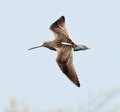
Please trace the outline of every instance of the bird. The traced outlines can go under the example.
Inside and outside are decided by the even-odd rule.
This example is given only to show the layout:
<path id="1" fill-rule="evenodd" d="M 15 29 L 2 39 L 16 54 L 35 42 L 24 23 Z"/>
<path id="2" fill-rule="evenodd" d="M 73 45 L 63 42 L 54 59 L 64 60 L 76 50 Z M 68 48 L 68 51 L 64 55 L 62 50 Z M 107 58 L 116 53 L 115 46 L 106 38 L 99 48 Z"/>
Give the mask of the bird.
<path id="1" fill-rule="evenodd" d="M 55 22 L 51 24 L 50 29 L 54 34 L 54 38 L 55 37 L 53 41 L 47 41 L 43 42 L 43 44 L 39 46 L 30 48 L 29 50 L 36 49 L 36 48 L 45 47 L 49 49 L 57 52 L 57 56 L 56 61 L 59 67 L 64 74 L 77 86 L 80 87 L 80 83 L 74 66 L 73 63 L 73 51 L 77 51 L 90 49 L 85 45 L 78 45 L 76 44 L 71 40 L 65 25 L 65 18 L 64 16 L 60 16 L 62 17 L 58 18 Z"/>

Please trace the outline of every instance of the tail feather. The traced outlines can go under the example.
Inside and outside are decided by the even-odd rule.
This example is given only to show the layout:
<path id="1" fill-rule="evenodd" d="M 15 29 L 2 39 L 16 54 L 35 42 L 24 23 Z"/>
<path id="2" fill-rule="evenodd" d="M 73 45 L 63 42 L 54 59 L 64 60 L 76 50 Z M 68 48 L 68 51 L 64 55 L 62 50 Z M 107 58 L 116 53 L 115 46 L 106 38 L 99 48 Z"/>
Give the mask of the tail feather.
<path id="1" fill-rule="evenodd" d="M 76 45 L 73 49 L 74 51 L 85 50 L 89 49 L 87 46 L 83 45 Z"/>

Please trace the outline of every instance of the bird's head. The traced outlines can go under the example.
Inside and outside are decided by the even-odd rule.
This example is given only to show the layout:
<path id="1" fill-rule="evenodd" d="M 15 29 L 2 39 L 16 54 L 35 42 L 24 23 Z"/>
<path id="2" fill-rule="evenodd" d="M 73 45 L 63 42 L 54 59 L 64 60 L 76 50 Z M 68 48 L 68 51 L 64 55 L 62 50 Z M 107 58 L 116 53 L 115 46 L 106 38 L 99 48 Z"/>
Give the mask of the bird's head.
<path id="1" fill-rule="evenodd" d="M 47 41 L 43 42 L 44 43 L 40 46 L 44 47 L 48 46 L 49 42 L 50 41 Z"/>

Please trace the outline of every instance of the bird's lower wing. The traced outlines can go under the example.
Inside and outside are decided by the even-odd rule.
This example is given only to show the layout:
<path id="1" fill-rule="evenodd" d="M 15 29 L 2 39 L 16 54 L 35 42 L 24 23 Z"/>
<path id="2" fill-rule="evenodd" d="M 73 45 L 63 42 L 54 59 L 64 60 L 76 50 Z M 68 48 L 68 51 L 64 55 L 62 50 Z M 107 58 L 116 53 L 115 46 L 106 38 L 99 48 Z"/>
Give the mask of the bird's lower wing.
<path id="1" fill-rule="evenodd" d="M 76 72 L 73 64 L 73 60 L 72 51 L 70 52 L 66 53 L 68 54 L 61 53 L 59 54 L 56 60 L 59 66 L 62 71 L 73 83 L 79 87 L 80 87 L 80 85 Z M 67 55 L 69 55 L 65 58 L 64 58 L 66 54 Z"/>

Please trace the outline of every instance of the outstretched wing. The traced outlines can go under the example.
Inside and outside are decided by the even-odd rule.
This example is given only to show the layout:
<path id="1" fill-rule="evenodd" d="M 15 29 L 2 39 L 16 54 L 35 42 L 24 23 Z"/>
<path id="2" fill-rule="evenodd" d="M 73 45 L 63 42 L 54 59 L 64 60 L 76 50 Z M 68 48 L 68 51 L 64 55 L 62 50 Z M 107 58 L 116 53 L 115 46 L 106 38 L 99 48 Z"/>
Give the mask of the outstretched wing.
<path id="1" fill-rule="evenodd" d="M 51 31 L 52 29 L 53 28 L 58 27 L 60 25 L 62 28 L 63 30 L 65 27 L 65 18 L 66 17 L 62 16 L 54 22 L 50 27 Z"/>
<path id="2" fill-rule="evenodd" d="M 65 18 L 66 17 L 62 16 L 50 26 L 50 28 L 53 32 L 55 36 L 55 39 L 60 41 L 69 43 L 74 44 L 70 38 L 68 34 L 67 30 L 65 26 Z"/>
<path id="3" fill-rule="evenodd" d="M 56 38 L 58 34 L 65 35 L 63 36 L 68 36 L 69 38 L 67 30 L 65 26 L 65 18 L 66 17 L 62 16 L 60 18 L 53 23 L 50 27 L 50 28 L 53 32 L 55 35 Z"/>
<path id="4" fill-rule="evenodd" d="M 73 58 L 72 49 L 65 48 L 61 49 L 62 48 L 58 49 L 57 48 L 58 54 L 58 55 L 56 60 L 59 66 L 62 71 L 73 83 L 79 87 L 80 87 L 80 84 L 78 79 L 77 74 L 74 67 L 73 62 Z"/>

